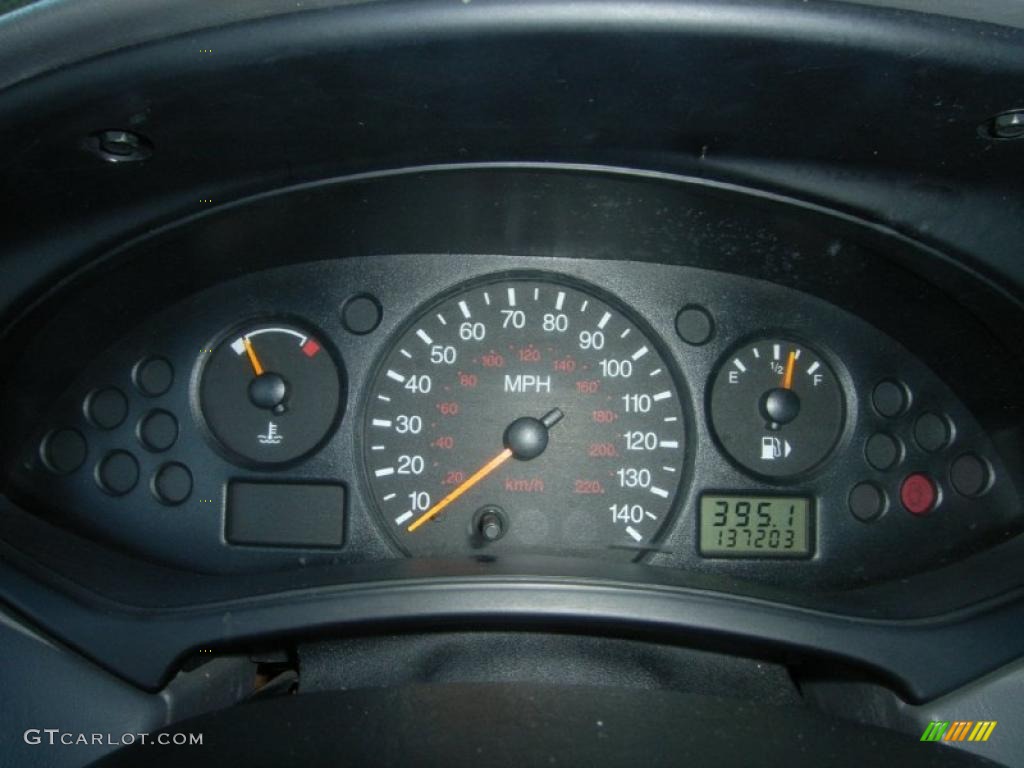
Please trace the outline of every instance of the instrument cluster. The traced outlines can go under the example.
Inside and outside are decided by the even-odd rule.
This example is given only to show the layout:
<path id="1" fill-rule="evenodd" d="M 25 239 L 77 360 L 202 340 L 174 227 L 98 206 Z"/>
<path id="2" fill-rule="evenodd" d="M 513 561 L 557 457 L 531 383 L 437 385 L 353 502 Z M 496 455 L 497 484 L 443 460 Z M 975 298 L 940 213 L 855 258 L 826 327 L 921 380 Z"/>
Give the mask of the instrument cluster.
<path id="1" fill-rule="evenodd" d="M 751 278 L 688 267 L 579 259 L 406 255 L 277 267 L 217 284 L 166 310 L 104 352 L 54 404 L 22 450 L 10 486 L 60 520 L 155 560 L 201 570 L 240 571 L 397 558 L 564 556 L 627 561 L 757 580 L 786 587 L 827 589 L 871 582 L 933 567 L 991 544 L 1018 524 L 1012 484 L 989 437 L 954 394 L 910 352 L 867 323 L 812 296 Z"/>

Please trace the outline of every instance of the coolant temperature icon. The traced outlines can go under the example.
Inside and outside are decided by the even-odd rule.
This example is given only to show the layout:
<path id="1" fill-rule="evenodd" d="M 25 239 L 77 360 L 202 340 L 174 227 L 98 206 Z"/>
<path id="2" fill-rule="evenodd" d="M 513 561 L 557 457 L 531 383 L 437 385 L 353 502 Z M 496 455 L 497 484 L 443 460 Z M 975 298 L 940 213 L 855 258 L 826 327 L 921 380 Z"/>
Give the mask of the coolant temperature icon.
<path id="1" fill-rule="evenodd" d="M 267 445 L 277 445 L 283 440 L 283 436 L 279 434 L 277 425 L 271 420 L 268 424 L 266 433 L 257 436 L 260 443 Z"/>

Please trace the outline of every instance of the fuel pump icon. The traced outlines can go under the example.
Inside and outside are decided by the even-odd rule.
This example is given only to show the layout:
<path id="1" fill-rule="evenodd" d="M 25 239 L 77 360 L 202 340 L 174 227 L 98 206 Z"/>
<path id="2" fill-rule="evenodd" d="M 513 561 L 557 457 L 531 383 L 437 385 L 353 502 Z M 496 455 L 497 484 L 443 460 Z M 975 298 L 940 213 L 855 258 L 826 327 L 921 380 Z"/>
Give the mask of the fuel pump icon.
<path id="1" fill-rule="evenodd" d="M 761 440 L 761 460 L 767 461 L 771 461 L 788 457 L 792 451 L 792 447 L 788 441 L 772 436 L 764 436 Z"/>

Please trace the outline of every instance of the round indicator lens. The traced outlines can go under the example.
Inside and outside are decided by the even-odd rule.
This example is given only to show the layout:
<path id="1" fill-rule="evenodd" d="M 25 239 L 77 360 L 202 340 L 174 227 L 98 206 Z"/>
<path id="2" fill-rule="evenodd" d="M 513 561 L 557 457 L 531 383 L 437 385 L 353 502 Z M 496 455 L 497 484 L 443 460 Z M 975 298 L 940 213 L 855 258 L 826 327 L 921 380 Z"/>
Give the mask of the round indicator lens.
<path id="1" fill-rule="evenodd" d="M 342 378 L 338 367 L 321 342 L 303 330 L 288 324 L 270 323 L 252 325 L 228 337 L 213 350 L 202 369 L 199 387 L 200 409 L 210 432 L 229 457 L 244 464 L 272 465 L 294 461 L 310 452 L 322 442 L 335 423 L 342 398 Z"/>
<path id="2" fill-rule="evenodd" d="M 807 471 L 824 460 L 836 444 L 843 424 L 844 408 L 841 388 L 833 371 L 817 352 L 784 339 L 758 341 L 732 353 L 721 364 L 712 386 L 710 403 L 712 424 L 721 444 L 734 460 L 755 474 L 771 477 L 788 477 Z"/>
<path id="3" fill-rule="evenodd" d="M 682 403 L 669 367 L 654 342 L 637 323 L 609 303 L 576 287 L 538 280 L 512 279 L 471 287 L 426 311 L 398 338 L 380 366 L 368 394 L 364 444 L 367 477 L 384 525 L 404 551 L 415 555 L 514 550 L 601 553 L 611 558 L 631 559 L 654 547 L 672 511 L 685 464 Z"/>

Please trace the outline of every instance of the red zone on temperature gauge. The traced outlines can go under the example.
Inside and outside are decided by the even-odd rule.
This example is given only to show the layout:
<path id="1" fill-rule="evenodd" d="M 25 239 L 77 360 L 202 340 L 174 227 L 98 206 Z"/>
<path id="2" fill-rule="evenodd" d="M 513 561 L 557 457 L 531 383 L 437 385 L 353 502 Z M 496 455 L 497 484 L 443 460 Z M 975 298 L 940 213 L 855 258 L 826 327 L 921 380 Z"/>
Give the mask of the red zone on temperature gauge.
<path id="1" fill-rule="evenodd" d="M 634 558 L 654 546 L 670 517 L 683 471 L 684 445 L 682 404 L 671 370 L 652 339 L 621 311 L 586 291 L 553 282 L 513 279 L 471 287 L 422 313 L 391 347 L 375 376 L 366 413 L 364 451 L 367 475 L 382 523 L 403 550 L 411 554 L 455 554 L 480 550 L 601 553 L 611 558 Z"/>

